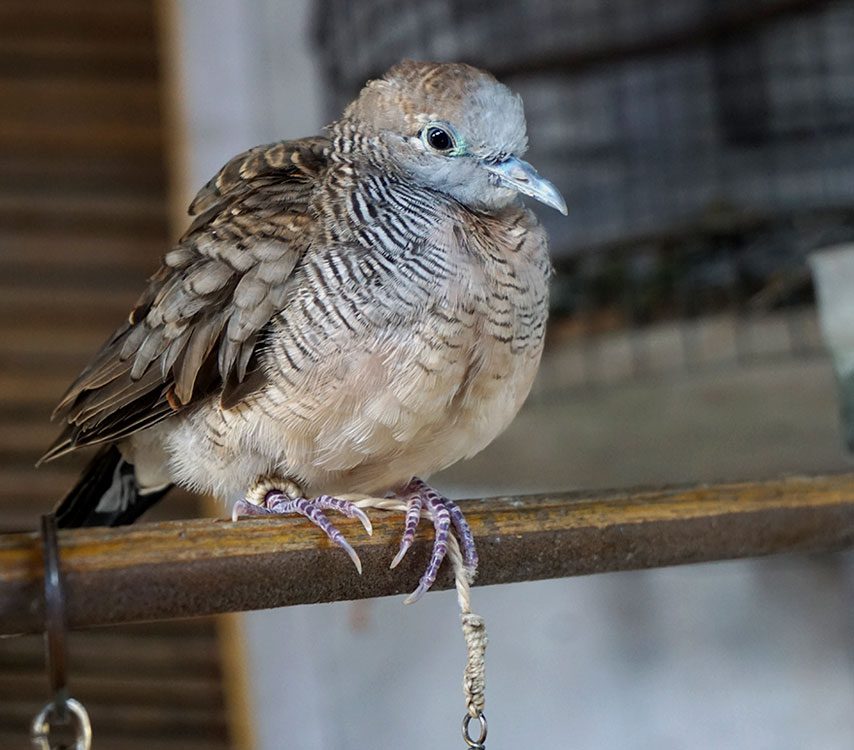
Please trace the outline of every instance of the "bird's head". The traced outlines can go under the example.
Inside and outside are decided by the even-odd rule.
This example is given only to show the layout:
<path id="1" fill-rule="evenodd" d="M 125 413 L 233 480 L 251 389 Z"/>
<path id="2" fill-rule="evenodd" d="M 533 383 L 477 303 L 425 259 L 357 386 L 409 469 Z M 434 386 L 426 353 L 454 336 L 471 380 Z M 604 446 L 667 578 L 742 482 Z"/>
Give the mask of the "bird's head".
<path id="1" fill-rule="evenodd" d="M 526 124 L 521 98 L 486 72 L 465 64 L 404 61 L 390 69 L 381 79 L 370 81 L 345 112 L 341 122 L 349 123 L 360 136 L 348 145 L 354 152 L 380 149 L 396 168 L 420 184 L 442 193 L 471 208 L 481 210 L 500 209 L 513 201 L 519 192 L 530 196 L 566 214 L 566 204 L 555 186 L 521 158 L 527 147 Z M 378 154 L 365 153 L 370 159 Z"/>

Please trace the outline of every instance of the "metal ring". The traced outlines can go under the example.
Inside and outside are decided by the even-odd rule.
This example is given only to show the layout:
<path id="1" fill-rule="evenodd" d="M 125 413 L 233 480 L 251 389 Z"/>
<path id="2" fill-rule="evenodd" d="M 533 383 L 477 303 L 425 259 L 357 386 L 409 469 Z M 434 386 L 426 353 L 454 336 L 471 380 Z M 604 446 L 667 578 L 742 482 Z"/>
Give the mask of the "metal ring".
<path id="1" fill-rule="evenodd" d="M 462 732 L 463 738 L 469 748 L 482 750 L 487 737 L 487 721 L 484 713 L 480 712 L 475 716 L 468 714 L 465 715 L 462 722 Z M 472 739 L 469 733 L 469 724 L 474 717 L 480 722 L 480 729 L 477 741 Z"/>
<path id="2" fill-rule="evenodd" d="M 91 750 L 92 732 L 90 720 L 86 709 L 76 699 L 70 698 L 64 703 L 68 714 L 64 722 L 58 719 L 56 706 L 54 702 L 47 703 L 32 721 L 31 728 L 31 739 L 33 746 L 36 750 L 54 750 L 50 743 L 51 719 L 56 719 L 60 723 L 67 723 L 70 718 L 76 725 L 76 735 L 73 750 Z"/>

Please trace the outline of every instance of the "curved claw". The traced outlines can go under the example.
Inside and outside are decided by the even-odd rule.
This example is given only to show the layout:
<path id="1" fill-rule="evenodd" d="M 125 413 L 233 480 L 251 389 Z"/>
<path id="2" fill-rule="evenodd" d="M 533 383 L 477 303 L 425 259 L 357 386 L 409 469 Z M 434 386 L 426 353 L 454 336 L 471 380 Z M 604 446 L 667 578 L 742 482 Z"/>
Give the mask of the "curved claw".
<path id="1" fill-rule="evenodd" d="M 362 575 L 362 565 L 358 555 L 339 529 L 331 522 L 321 508 L 338 507 L 329 504 L 329 500 L 336 500 L 330 497 L 325 503 L 322 497 L 314 500 L 297 500 L 294 510 L 307 518 L 324 532 L 330 540 L 342 548 L 351 559 L 359 575 Z"/>
<path id="2" fill-rule="evenodd" d="M 354 564 L 358 573 L 362 575 L 362 566 L 359 556 L 340 531 L 327 517 L 323 510 L 335 510 L 350 518 L 358 518 L 368 535 L 372 534 L 372 524 L 366 513 L 352 503 L 332 496 L 323 495 L 313 499 L 307 499 L 303 497 L 294 497 L 278 490 L 274 489 L 266 492 L 263 505 L 258 505 L 248 500 L 239 500 L 235 503 L 232 515 L 235 520 L 241 515 L 282 515 L 297 514 L 305 517 L 324 532 L 329 539 L 343 549 Z"/>
<path id="3" fill-rule="evenodd" d="M 265 508 L 242 498 L 235 501 L 232 510 L 232 521 L 237 522 L 240 517 L 263 515 L 268 515 L 270 512 Z"/>
<path id="4" fill-rule="evenodd" d="M 232 507 L 232 511 L 231 518 L 232 522 L 237 522 L 240 516 L 246 515 L 246 510 L 245 506 L 250 504 L 246 500 L 241 498 L 234 503 Z"/>
<path id="5" fill-rule="evenodd" d="M 373 532 L 372 524 L 368 515 L 360 508 L 356 506 L 352 506 L 352 510 L 353 516 L 359 520 L 363 526 L 367 534 L 371 536 Z"/>
<path id="6" fill-rule="evenodd" d="M 410 547 L 413 541 L 404 539 L 401 543 L 399 550 L 391 562 L 389 568 L 394 569 L 401 561 Z"/>
<path id="7" fill-rule="evenodd" d="M 327 510 L 334 510 L 341 513 L 349 518 L 357 518 L 360 522 L 368 535 L 372 535 L 373 530 L 371 521 L 367 514 L 360 508 L 353 503 L 349 501 L 327 495 L 322 495 L 308 502 L 315 506 Z"/>
<path id="8" fill-rule="evenodd" d="M 348 555 L 356 568 L 359 575 L 362 575 L 362 565 L 359 557 L 354 549 L 346 540 L 343 536 L 339 535 L 338 538 L 333 538 L 333 541 L 341 547 Z"/>
<path id="9" fill-rule="evenodd" d="M 422 582 L 418 586 L 403 602 L 406 605 L 412 604 L 418 601 L 428 590 L 429 586 Z"/>

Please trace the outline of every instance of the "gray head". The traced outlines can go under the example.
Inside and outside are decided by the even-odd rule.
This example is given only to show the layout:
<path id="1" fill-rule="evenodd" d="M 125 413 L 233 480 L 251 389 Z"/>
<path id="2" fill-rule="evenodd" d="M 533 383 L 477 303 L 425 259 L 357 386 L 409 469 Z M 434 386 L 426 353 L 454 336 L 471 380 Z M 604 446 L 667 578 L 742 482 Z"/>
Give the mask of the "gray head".
<path id="1" fill-rule="evenodd" d="M 555 187 L 521 159 L 527 148 L 526 124 L 521 98 L 486 72 L 465 64 L 405 61 L 391 68 L 383 78 L 369 82 L 345 112 L 341 122 L 351 123 L 366 138 L 358 140 L 353 149 L 375 150 L 378 144 L 393 166 L 420 184 L 443 193 L 472 208 L 486 210 L 498 209 L 512 202 L 520 191 L 566 213 L 565 203 Z"/>

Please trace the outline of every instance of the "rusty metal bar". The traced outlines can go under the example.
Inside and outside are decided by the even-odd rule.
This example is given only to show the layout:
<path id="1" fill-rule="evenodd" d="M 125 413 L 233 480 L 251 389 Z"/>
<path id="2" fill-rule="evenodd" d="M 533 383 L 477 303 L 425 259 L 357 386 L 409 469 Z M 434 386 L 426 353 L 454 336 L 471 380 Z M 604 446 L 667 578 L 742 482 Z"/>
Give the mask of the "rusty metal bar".
<path id="1" fill-rule="evenodd" d="M 854 474 L 750 483 L 589 493 L 579 492 L 465 501 L 464 508 L 476 537 L 481 557 L 479 584 L 493 584 L 800 551 L 830 551 L 854 546 Z M 171 618 L 397 594 L 412 590 L 426 562 L 430 538 L 426 524 L 404 562 L 392 572 L 387 565 L 395 553 L 401 529 L 401 515 L 373 510 L 375 534 L 368 538 L 357 523 L 341 519 L 341 526 L 360 554 L 366 572 L 359 578 L 346 556 L 304 521 L 296 518 L 247 520 L 236 523 L 208 520 L 148 524 L 112 529 L 79 529 L 60 532 L 60 559 L 66 582 L 68 623 L 74 627 Z M 0 536 L 0 635 L 43 630 L 43 568 L 40 538 L 35 532 Z M 436 588 L 447 588 L 452 583 L 446 570 Z"/>

